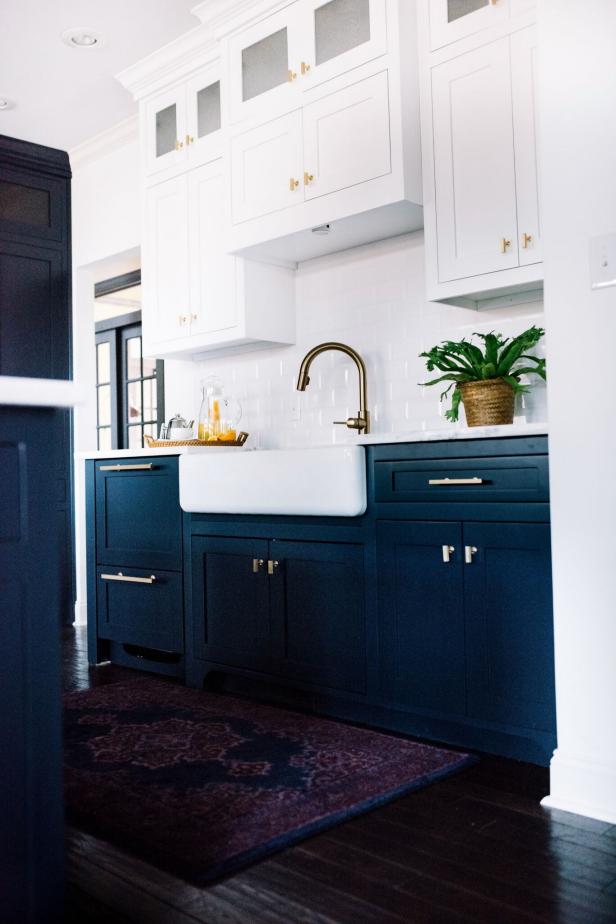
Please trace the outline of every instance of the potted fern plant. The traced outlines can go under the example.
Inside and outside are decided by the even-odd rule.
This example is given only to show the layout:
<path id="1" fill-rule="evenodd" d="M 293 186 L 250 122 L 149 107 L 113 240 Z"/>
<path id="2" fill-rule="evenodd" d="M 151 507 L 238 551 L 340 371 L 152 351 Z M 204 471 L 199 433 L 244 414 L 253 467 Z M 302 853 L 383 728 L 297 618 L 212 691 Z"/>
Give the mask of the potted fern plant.
<path id="1" fill-rule="evenodd" d="M 516 337 L 504 339 L 501 334 L 472 334 L 483 342 L 481 346 L 464 339 L 460 341 L 445 341 L 419 356 L 426 358 L 428 372 L 436 370 L 444 374 L 422 384 L 433 385 L 447 381 L 451 383 L 441 394 L 441 401 L 453 390 L 451 407 L 446 413 L 446 418 L 453 422 L 458 420 L 460 401 L 464 404 L 468 427 L 513 423 L 515 395 L 529 391 L 531 387 L 520 382 L 521 375 L 535 374 L 546 380 L 545 359 L 528 354 L 545 334 L 544 329 L 533 326 Z"/>

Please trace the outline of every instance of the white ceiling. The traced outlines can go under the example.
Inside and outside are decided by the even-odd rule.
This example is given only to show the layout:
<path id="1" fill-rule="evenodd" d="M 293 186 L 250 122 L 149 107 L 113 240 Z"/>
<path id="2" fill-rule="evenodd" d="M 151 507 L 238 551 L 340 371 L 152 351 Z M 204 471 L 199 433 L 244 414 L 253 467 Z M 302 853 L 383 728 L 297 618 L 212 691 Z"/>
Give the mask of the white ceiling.
<path id="1" fill-rule="evenodd" d="M 189 11 L 197 0 L 0 0 L 0 95 L 14 102 L 16 107 L 0 112 L 0 133 L 66 150 L 70 149 L 135 113 L 136 105 L 129 94 L 114 78 L 114 74 L 199 24 Z M 66 29 L 85 26 L 101 34 L 104 42 L 100 48 L 72 48 L 63 43 L 60 36 Z"/>

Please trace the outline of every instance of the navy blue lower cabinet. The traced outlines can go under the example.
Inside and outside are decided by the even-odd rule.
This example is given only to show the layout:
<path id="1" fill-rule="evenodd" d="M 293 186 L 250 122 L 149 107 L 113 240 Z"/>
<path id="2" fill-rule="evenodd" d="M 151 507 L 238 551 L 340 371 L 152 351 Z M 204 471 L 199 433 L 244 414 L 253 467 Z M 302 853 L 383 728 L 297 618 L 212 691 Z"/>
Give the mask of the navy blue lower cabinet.
<path id="1" fill-rule="evenodd" d="M 504 524 L 464 523 L 464 538 L 467 563 L 464 567 L 464 596 L 466 613 L 468 713 L 473 718 L 524 728 L 543 730 L 553 736 L 555 729 L 554 664 L 551 580 L 550 529 L 547 524 L 508 523 Z"/>
<path id="2" fill-rule="evenodd" d="M 400 704 L 413 708 L 463 715 L 466 711 L 466 679 L 464 606 L 462 590 L 462 528 L 460 523 L 418 522 L 378 522 L 377 527 L 379 610 L 379 641 L 383 695 L 393 704 Z"/>
<path id="3" fill-rule="evenodd" d="M 153 571 L 124 568 L 120 571 L 106 566 L 99 566 L 97 574 L 97 613 L 99 638 L 176 653 L 183 652 L 182 574 L 178 572 Z"/>
<path id="4" fill-rule="evenodd" d="M 270 545 L 271 574 L 270 589 L 273 650 L 276 673 L 301 682 L 356 693 L 366 692 L 366 632 L 364 545 L 347 543 L 271 540 Z"/>
<path id="5" fill-rule="evenodd" d="M 195 537 L 192 541 L 192 616 L 193 650 L 196 658 L 226 666 L 232 666 L 269 673 L 272 665 L 269 607 L 269 586 L 267 570 L 268 542 L 262 539 L 215 537 Z"/>

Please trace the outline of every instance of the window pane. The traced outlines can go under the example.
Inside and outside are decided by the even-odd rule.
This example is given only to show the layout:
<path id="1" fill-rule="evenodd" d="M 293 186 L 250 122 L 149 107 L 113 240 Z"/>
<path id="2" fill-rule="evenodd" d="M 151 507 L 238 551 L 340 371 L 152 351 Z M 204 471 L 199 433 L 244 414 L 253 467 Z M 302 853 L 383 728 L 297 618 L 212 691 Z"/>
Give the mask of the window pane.
<path id="1" fill-rule="evenodd" d="M 154 376 L 156 375 L 156 359 L 143 358 L 142 362 L 143 366 L 143 377 Z"/>
<path id="2" fill-rule="evenodd" d="M 111 428 L 100 428 L 98 431 L 98 450 L 111 450 L 112 446 L 111 435 Z"/>
<path id="3" fill-rule="evenodd" d="M 176 106 L 173 104 L 156 113 L 156 157 L 160 157 L 174 150 L 177 137 Z"/>
<path id="4" fill-rule="evenodd" d="M 151 379 L 143 381 L 143 419 L 149 421 L 157 421 L 157 383 L 155 379 Z"/>
<path id="5" fill-rule="evenodd" d="M 244 49 L 242 55 L 243 101 L 248 100 L 288 81 L 288 57 L 287 30 L 284 28 L 277 32 Z"/>
<path id="6" fill-rule="evenodd" d="M 480 9 L 489 5 L 489 0 L 447 0 L 448 22 L 452 22 L 465 16 L 475 12 Z"/>
<path id="7" fill-rule="evenodd" d="M 103 385 L 97 389 L 98 409 L 98 422 L 99 426 L 107 426 L 111 424 L 111 394 L 109 385 Z"/>
<path id="8" fill-rule="evenodd" d="M 110 342 L 104 342 L 97 345 L 97 384 L 105 384 L 110 382 Z"/>
<path id="9" fill-rule="evenodd" d="M 126 341 L 127 377 L 130 380 L 138 379 L 142 376 L 141 367 L 141 337 L 133 337 Z"/>
<path id="10" fill-rule="evenodd" d="M 156 424 L 150 424 L 144 426 L 144 433 L 155 438 L 157 437 L 156 428 Z"/>
<path id="11" fill-rule="evenodd" d="M 142 437 L 142 430 L 140 425 L 135 426 L 130 426 L 128 430 L 128 448 L 133 449 L 138 448 L 142 448 L 143 444 Z"/>
<path id="12" fill-rule="evenodd" d="M 202 137 L 220 129 L 221 123 L 220 82 L 218 81 L 198 91 L 197 96 L 198 132 L 198 136 Z"/>
<path id="13" fill-rule="evenodd" d="M 127 423 L 133 423 L 142 419 L 142 405 L 141 382 L 134 382 L 127 385 L 128 405 L 128 419 Z"/>
<path id="14" fill-rule="evenodd" d="M 316 65 L 321 64 L 359 45 L 370 40 L 370 0 L 331 0 L 315 10 L 315 29 Z"/>
<path id="15" fill-rule="evenodd" d="M 23 224 L 46 227 L 50 227 L 50 193 L 46 190 L 1 180 L 0 185 L 0 220 L 16 222 Z"/>

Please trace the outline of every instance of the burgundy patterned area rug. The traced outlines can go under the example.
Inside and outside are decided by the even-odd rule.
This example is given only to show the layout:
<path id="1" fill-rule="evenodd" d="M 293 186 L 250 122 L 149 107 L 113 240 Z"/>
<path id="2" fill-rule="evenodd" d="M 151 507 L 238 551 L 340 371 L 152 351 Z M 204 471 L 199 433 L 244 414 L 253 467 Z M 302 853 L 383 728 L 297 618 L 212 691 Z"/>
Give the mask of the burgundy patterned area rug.
<path id="1" fill-rule="evenodd" d="M 286 846 L 462 768 L 473 759 L 468 756 L 379 733 L 218 694 L 196 691 L 148 677 L 69 694 L 65 698 L 65 772 L 68 819 L 76 826 L 131 851 L 151 863 L 201 885 Z"/>

